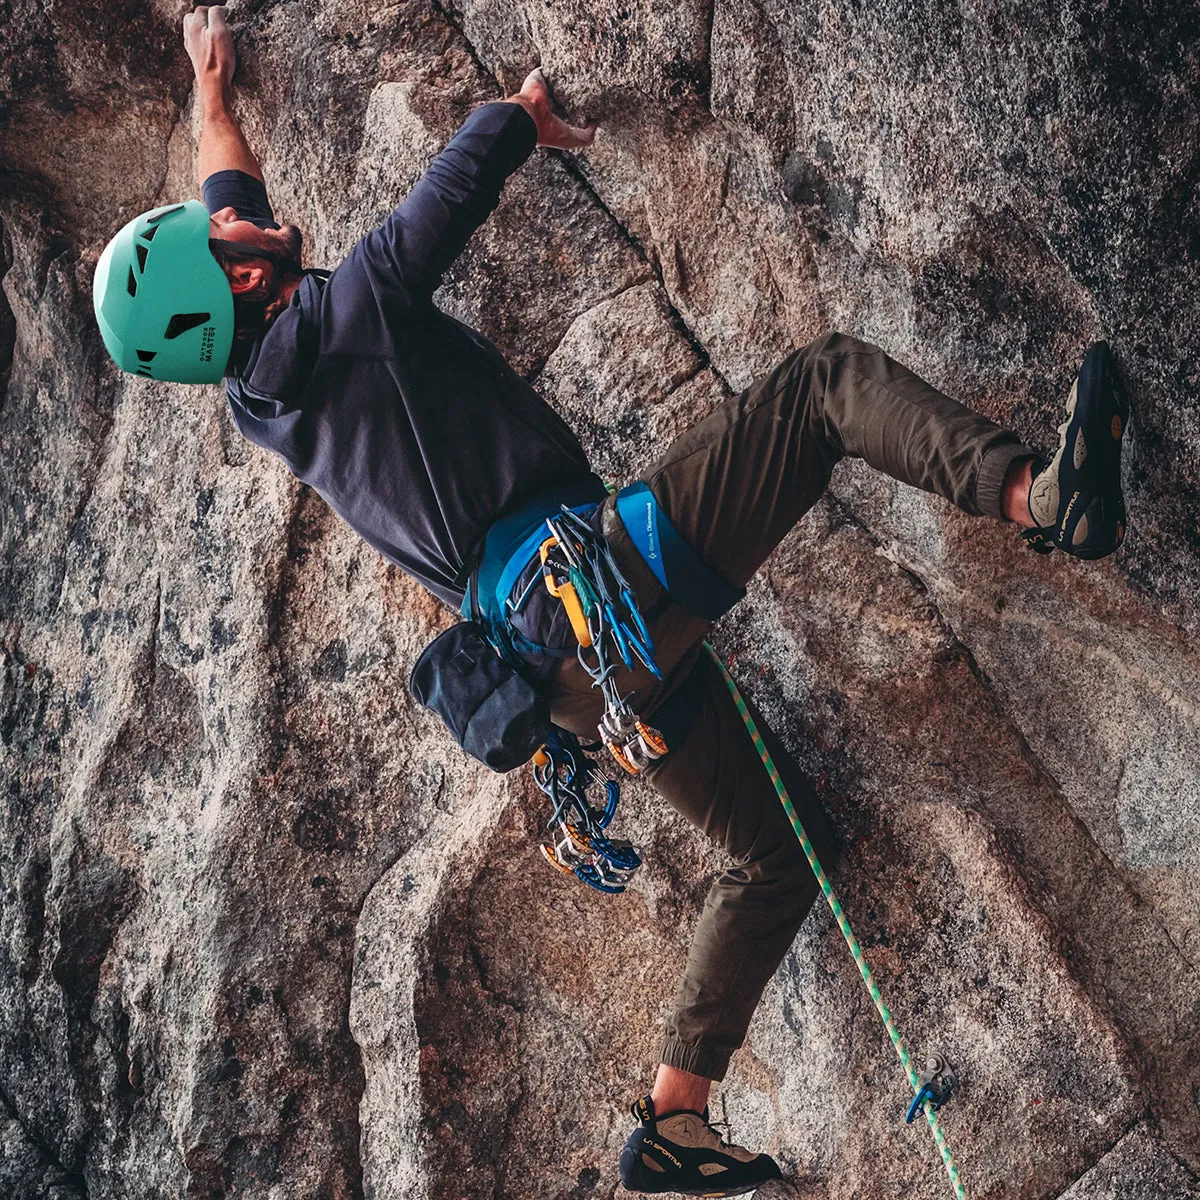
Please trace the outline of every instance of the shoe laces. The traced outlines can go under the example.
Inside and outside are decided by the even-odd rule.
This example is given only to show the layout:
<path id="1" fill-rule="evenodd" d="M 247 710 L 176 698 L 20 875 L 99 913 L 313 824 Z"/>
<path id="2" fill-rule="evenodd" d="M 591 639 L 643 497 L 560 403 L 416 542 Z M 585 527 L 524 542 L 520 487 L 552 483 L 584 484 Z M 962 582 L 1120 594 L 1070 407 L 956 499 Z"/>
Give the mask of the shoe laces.
<path id="1" fill-rule="evenodd" d="M 727 1150 L 732 1148 L 732 1144 L 730 1140 L 730 1127 L 728 1123 L 724 1121 L 709 1121 L 708 1124 L 713 1131 L 718 1133 L 720 1149 Z"/>
<path id="2" fill-rule="evenodd" d="M 718 1134 L 721 1147 L 727 1149 L 732 1146 L 731 1137 L 731 1125 L 725 1118 L 725 1107 L 723 1094 L 721 1097 L 722 1119 L 718 1120 L 710 1119 L 707 1108 L 703 1117 L 708 1127 Z"/>

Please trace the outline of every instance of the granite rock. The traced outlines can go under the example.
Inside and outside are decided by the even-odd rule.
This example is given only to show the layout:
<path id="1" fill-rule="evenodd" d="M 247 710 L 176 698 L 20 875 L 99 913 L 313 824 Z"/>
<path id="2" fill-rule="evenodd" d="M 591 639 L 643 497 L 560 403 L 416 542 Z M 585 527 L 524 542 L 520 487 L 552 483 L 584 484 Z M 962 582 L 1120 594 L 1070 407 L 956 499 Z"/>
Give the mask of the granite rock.
<path id="1" fill-rule="evenodd" d="M 542 64 L 567 115 L 603 123 L 585 155 L 536 154 L 447 279 L 438 302 L 489 335 L 573 425 L 605 478 L 631 479 L 681 431 L 796 346 L 833 327 L 876 341 L 937 385 L 1047 447 L 1082 350 L 1099 335 L 1112 342 L 1134 399 L 1125 475 L 1132 531 L 1114 559 L 1095 565 L 1030 557 L 1006 531 L 849 463 L 714 635 L 720 653 L 815 781 L 845 845 L 834 881 L 913 1056 L 942 1049 L 963 1081 L 941 1119 L 971 1198 L 1193 1197 L 1200 1164 L 1200 708 L 1200 456 L 1197 184 L 1200 6 L 1155 0 L 837 3 L 484 0 L 253 0 L 230 8 L 239 51 L 238 108 L 279 210 L 299 224 L 312 263 L 331 265 L 404 194 L 465 115 Z M 106 361 L 90 314 L 90 275 L 107 236 L 140 209 L 192 194 L 196 116 L 176 3 L 13 2 L 0 25 L 0 964 L 0 1190 L 15 1197 L 613 1198 L 628 1101 L 645 1091 L 694 920 L 721 855 L 643 788 L 628 787 L 618 820 L 648 861 L 628 895 L 608 900 L 544 870 L 535 851 L 543 805 L 525 772 L 497 778 L 463 758 L 404 686 L 415 655 L 452 618 L 235 431 L 217 393 L 122 377 Z M 805 1198 L 951 1194 L 927 1130 L 902 1123 L 908 1085 L 835 925 L 822 907 L 805 923 L 715 1101 L 739 1140 L 777 1153 Z"/>
<path id="2" fill-rule="evenodd" d="M 1195 1177 L 1172 1160 L 1149 1129 L 1141 1125 L 1130 1133 L 1099 1163 L 1063 1194 L 1062 1200 L 1184 1200 L 1193 1200 L 1200 1192 Z"/>

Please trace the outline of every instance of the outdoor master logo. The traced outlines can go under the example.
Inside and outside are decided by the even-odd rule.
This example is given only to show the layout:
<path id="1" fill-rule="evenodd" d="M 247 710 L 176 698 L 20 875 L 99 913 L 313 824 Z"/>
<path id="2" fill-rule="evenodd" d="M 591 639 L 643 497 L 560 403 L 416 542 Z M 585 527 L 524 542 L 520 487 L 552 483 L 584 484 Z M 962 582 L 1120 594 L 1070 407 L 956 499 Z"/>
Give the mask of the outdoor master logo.
<path id="1" fill-rule="evenodd" d="M 215 340 L 215 325 L 206 325 L 203 330 L 201 349 L 201 360 L 206 363 L 211 362 Z"/>

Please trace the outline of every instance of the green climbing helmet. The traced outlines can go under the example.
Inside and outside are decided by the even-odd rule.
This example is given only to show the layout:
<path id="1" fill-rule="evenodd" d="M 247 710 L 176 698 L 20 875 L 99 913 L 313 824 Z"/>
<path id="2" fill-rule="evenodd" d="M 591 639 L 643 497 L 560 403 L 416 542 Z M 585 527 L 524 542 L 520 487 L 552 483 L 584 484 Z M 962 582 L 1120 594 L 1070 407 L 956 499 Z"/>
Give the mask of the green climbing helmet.
<path id="1" fill-rule="evenodd" d="M 107 245 L 97 265 L 93 290 L 94 312 L 107 350 L 120 369 L 149 378 L 185 383 L 212 383 L 222 380 L 234 338 L 234 300 L 226 275 L 209 249 L 210 217 L 203 203 L 193 200 L 150 210 L 126 224 Z"/>

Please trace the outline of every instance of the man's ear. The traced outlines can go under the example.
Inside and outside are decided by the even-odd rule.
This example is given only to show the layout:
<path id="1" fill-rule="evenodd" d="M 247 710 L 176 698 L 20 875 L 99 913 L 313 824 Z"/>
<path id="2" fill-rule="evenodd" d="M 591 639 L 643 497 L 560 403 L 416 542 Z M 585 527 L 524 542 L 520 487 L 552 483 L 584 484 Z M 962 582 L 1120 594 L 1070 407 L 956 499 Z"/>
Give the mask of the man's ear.
<path id="1" fill-rule="evenodd" d="M 251 292 L 261 287 L 266 280 L 266 272 L 264 267 L 247 262 L 238 262 L 226 267 L 226 274 L 230 284 L 231 290 L 235 296 Z"/>

